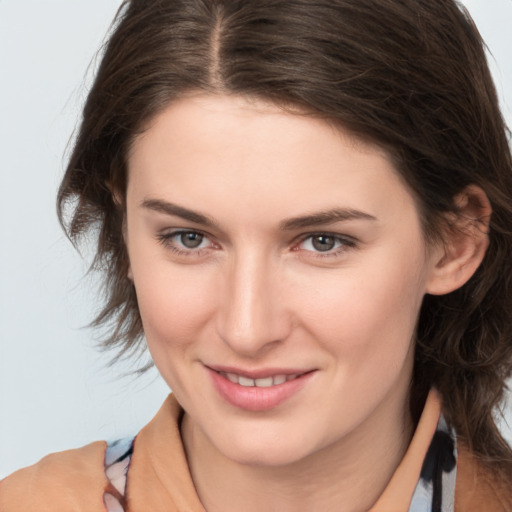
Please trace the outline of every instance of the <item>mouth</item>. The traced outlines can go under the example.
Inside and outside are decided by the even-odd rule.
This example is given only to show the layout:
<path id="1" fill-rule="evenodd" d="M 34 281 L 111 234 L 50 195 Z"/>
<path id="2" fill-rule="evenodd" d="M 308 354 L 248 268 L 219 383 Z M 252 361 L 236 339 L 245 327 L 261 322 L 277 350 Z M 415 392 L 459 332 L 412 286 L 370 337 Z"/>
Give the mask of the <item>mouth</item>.
<path id="1" fill-rule="evenodd" d="M 317 372 L 313 370 L 286 369 L 262 370 L 250 372 L 243 371 L 232 368 L 206 366 L 214 387 L 220 397 L 229 404 L 237 408 L 255 412 L 272 410 L 300 392 Z"/>

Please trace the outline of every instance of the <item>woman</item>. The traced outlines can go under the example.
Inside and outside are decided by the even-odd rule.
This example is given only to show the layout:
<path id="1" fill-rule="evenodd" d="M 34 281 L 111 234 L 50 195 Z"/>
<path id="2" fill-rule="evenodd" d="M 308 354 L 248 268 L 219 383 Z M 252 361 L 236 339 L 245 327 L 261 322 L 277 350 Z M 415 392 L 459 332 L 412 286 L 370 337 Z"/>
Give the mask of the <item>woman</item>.
<path id="1" fill-rule="evenodd" d="M 504 127 L 479 36 L 468 15 L 451 0 L 375 0 L 312 2 L 301 0 L 156 0 L 124 3 L 84 110 L 81 128 L 58 196 L 60 216 L 73 241 L 98 227 L 96 266 L 105 272 L 106 299 L 96 325 L 112 327 L 106 345 L 126 353 L 137 351 L 145 338 L 155 364 L 173 392 L 153 421 L 133 439 L 108 446 L 101 442 L 50 457 L 7 478 L 0 487 L 0 510 L 122 510 L 293 511 L 511 510 L 512 453 L 496 427 L 493 415 L 511 371 L 511 288 L 512 162 Z"/>

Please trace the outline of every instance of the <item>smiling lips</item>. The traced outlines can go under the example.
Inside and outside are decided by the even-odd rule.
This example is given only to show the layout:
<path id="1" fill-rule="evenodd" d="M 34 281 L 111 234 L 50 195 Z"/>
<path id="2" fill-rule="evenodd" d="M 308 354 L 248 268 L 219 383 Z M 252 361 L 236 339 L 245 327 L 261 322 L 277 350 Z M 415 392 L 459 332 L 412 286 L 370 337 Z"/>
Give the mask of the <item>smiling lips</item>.
<path id="1" fill-rule="evenodd" d="M 260 372 L 261 376 L 253 375 L 252 377 L 231 371 L 227 371 L 207 367 L 215 388 L 221 397 L 233 406 L 250 411 L 266 411 L 276 407 L 296 394 L 306 383 L 316 371 L 301 371 L 285 372 L 277 371 L 273 374 L 266 372 Z"/>

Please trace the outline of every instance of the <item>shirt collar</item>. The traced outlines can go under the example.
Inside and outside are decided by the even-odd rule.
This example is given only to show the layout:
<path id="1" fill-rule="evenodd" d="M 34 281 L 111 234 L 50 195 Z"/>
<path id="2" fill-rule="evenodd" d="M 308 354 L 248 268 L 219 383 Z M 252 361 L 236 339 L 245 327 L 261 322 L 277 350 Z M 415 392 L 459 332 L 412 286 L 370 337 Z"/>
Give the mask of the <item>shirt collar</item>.
<path id="1" fill-rule="evenodd" d="M 441 399 L 434 389 L 429 394 L 412 440 L 405 455 L 383 493 L 369 512 L 410 512 L 436 510 L 438 503 L 442 503 L 442 511 L 452 512 L 456 474 L 456 453 L 455 438 L 441 414 Z M 133 510 L 204 512 L 194 487 L 187 463 L 179 429 L 182 410 L 172 393 L 155 417 L 137 436 L 128 478 L 127 498 Z"/>

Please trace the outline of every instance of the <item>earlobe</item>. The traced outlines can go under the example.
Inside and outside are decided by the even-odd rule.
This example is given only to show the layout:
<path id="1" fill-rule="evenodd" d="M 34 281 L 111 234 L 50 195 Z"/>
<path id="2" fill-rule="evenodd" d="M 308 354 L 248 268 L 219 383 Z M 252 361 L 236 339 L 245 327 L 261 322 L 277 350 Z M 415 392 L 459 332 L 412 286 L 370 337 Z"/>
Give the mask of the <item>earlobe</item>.
<path id="1" fill-rule="evenodd" d="M 458 211 L 450 216 L 444 233 L 443 244 L 433 250 L 433 267 L 428 280 L 426 292 L 433 295 L 441 295 L 449 293 L 463 286 L 472 276 L 482 262 L 489 244 L 488 231 L 492 209 L 489 201 L 484 191 L 476 185 L 470 185 L 454 199 Z"/>

